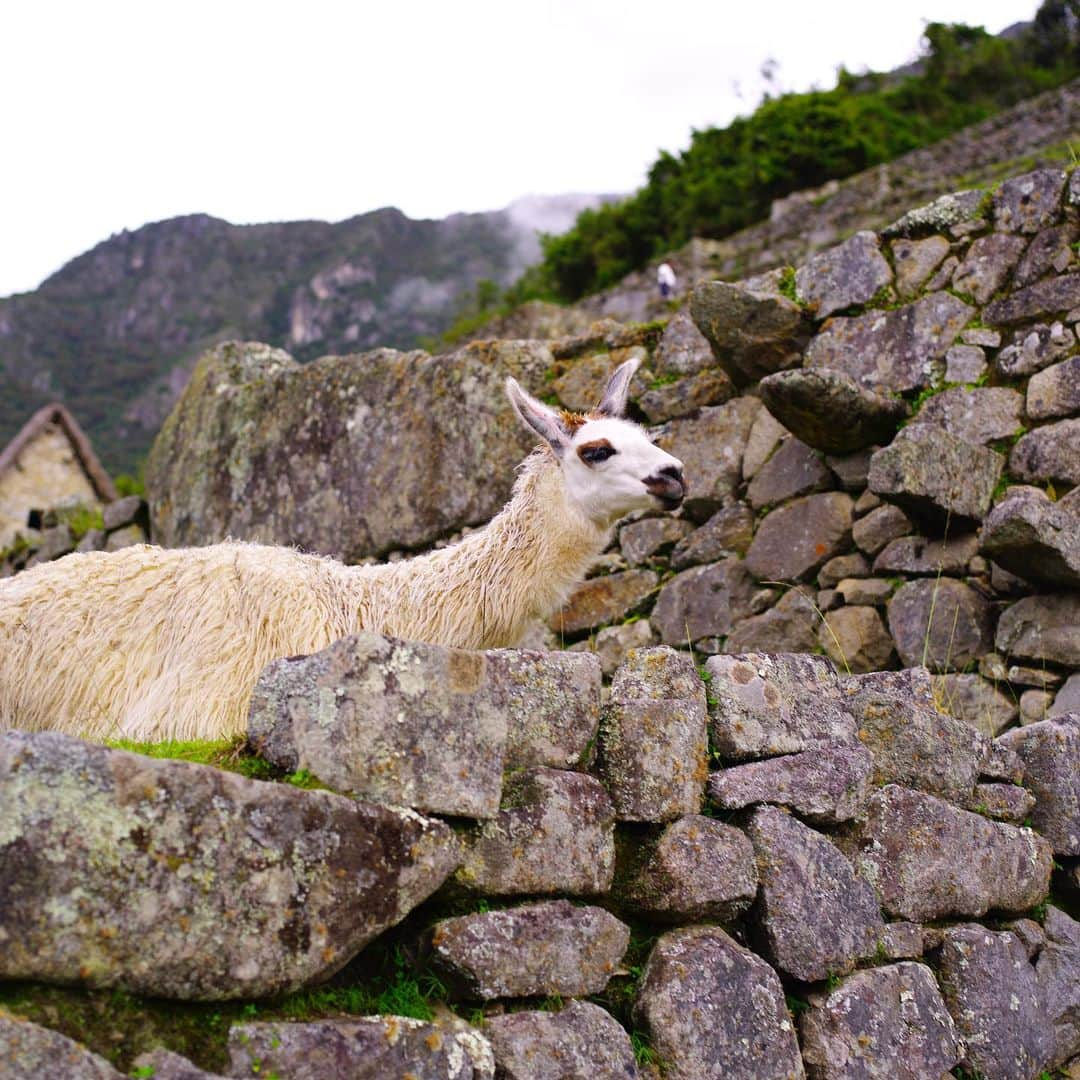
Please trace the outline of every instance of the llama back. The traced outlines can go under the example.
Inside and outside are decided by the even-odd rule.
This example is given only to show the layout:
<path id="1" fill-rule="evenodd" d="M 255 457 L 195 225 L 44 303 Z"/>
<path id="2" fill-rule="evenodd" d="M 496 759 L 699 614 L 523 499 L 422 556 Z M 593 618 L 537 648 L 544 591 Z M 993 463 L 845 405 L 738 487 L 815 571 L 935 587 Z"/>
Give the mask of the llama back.
<path id="1" fill-rule="evenodd" d="M 168 550 L 140 544 L 114 553 L 75 554 L 0 582 L 0 729 L 57 730 L 89 738 L 178 739 L 219 738 L 244 732 L 249 697 L 261 669 L 274 658 L 315 651 L 355 629 L 355 606 L 341 582 L 347 570 L 336 562 L 282 548 L 230 543 L 198 549 Z"/>

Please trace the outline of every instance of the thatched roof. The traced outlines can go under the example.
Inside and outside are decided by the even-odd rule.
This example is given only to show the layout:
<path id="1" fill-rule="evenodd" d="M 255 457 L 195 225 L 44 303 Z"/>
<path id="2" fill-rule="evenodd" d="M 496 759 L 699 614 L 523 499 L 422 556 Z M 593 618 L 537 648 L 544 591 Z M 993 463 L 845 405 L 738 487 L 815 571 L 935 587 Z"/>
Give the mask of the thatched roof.
<path id="1" fill-rule="evenodd" d="M 110 502 L 118 499 L 118 493 L 112 480 L 101 464 L 86 435 L 66 408 L 58 403 L 52 403 L 38 410 L 0 454 L 0 477 L 14 465 L 23 449 L 40 433 L 51 424 L 59 426 L 67 437 L 84 472 L 102 502 Z"/>

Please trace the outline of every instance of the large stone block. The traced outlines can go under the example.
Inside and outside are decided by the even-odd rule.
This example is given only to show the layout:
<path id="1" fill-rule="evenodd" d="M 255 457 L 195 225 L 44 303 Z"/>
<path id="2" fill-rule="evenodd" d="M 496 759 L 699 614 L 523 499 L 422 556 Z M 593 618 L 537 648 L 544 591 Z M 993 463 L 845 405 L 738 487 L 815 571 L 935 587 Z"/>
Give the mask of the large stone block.
<path id="1" fill-rule="evenodd" d="M 797 1040 L 786 1006 L 782 986 L 771 966 L 717 928 L 704 926 L 671 931 L 656 943 L 646 965 L 634 1009 L 635 1017 L 645 1028 L 664 1067 L 664 1075 L 672 1080 L 802 1080 L 804 1073 Z"/>
<path id="2" fill-rule="evenodd" d="M 307 769 L 332 789 L 377 801 L 455 815 L 490 817 L 498 811 L 503 768 L 577 764 L 595 735 L 599 721 L 601 671 L 594 655 L 503 650 L 471 652 L 391 639 L 365 632 L 344 639 L 311 656 L 274 661 L 261 675 L 252 700 L 249 722 L 250 741 L 266 759 L 288 770 Z"/>
<path id="3" fill-rule="evenodd" d="M 963 528 L 981 521 L 989 510 L 993 494 L 1005 463 L 1004 458 L 993 450 L 973 445 L 930 424 L 917 423 L 902 429 L 890 445 L 876 452 L 871 459 L 867 485 L 874 493 L 899 506 L 912 516 L 937 528 Z"/>
<path id="4" fill-rule="evenodd" d="M 743 654 L 711 657 L 706 663 L 709 686 L 710 733 L 714 749 L 722 758 L 736 761 L 798 752 L 820 742 L 853 742 L 857 725 L 841 699 L 835 669 L 826 658 L 810 655 Z"/>
<path id="5" fill-rule="evenodd" d="M 491 1044 L 500 1080 L 609 1080 L 636 1080 L 639 1075 L 630 1037 L 614 1018 L 599 1006 L 587 1002 L 573 1001 L 556 1012 L 539 1010 L 522 1011 L 490 1016 L 485 1020 L 484 1031 Z"/>
<path id="6" fill-rule="evenodd" d="M 901 393 L 930 385 L 934 363 L 942 360 L 958 334 L 974 315 L 975 309 L 949 293 L 935 292 L 911 304 L 888 311 L 873 311 L 851 318 L 838 317 L 829 321 L 807 348 L 805 364 L 811 368 L 832 368 L 847 374 L 863 387 L 875 391 Z"/>
<path id="7" fill-rule="evenodd" d="M 859 960 L 873 955 L 885 928 L 872 888 L 856 876 L 850 863 L 828 839 L 779 809 L 766 806 L 755 811 L 747 828 L 756 852 L 761 883 L 758 915 L 773 965 L 791 977 L 808 982 L 851 971 Z"/>
<path id="8" fill-rule="evenodd" d="M 706 637 L 726 636 L 738 620 L 751 616 L 753 599 L 757 590 L 745 562 L 736 558 L 727 558 L 720 562 L 688 569 L 667 581 L 660 590 L 650 620 L 665 644 L 687 646 Z"/>
<path id="9" fill-rule="evenodd" d="M 1031 581 L 1067 588 L 1080 588 L 1080 508 L 1065 502 L 1053 503 L 1040 488 L 1017 486 L 1008 490 L 1005 498 L 993 508 L 982 527 L 980 549 L 985 556 L 1011 572 Z"/>
<path id="10" fill-rule="evenodd" d="M 563 899 L 444 920 L 435 925 L 432 936 L 433 957 L 464 996 L 472 999 L 489 1000 L 503 997 L 582 996 L 602 992 L 620 962 L 629 943 L 630 929 L 608 912 L 596 907 L 578 907 Z"/>
<path id="11" fill-rule="evenodd" d="M 601 725 L 597 771 L 611 797 L 618 820 L 665 822 L 700 811 L 707 771 L 706 693 L 690 657 L 663 646 L 652 649 L 633 650 L 614 677 L 610 698 Z"/>
<path id="12" fill-rule="evenodd" d="M 965 1048 L 963 1065 L 989 1080 L 1035 1079 L 1049 1063 L 1053 1052 L 1051 1027 L 1046 1021 L 1045 1008 L 1027 952 L 1019 938 L 1009 931 L 992 932 L 977 924 L 950 928 L 945 933 L 939 959 L 939 974 L 943 996 Z"/>
<path id="13" fill-rule="evenodd" d="M 1057 421 L 1036 429 L 1023 436 L 1013 448 L 1009 458 L 1009 472 L 1023 482 L 1037 484 L 1051 483 L 1068 487 L 1080 484 L 1080 418 Z"/>
<path id="14" fill-rule="evenodd" d="M 301 366 L 286 353 L 260 344 L 232 342 L 215 347 L 200 360 L 179 403 L 161 429 L 148 459 L 147 472 L 155 540 L 167 546 L 202 545 L 231 538 L 294 546 L 353 561 L 399 548 L 416 549 L 465 526 L 487 521 L 508 498 L 514 477 L 511 467 L 492 471 L 491 462 L 523 457 L 534 441 L 516 419 L 502 388 L 508 374 L 534 393 L 541 393 L 553 355 L 539 342 L 490 342 L 473 344 L 450 357 L 382 349 L 355 356 L 329 357 Z"/>
<path id="15" fill-rule="evenodd" d="M 952 1021 L 929 968 L 920 963 L 904 962 L 853 974 L 821 1000 L 815 1000 L 801 1018 L 800 1027 L 808 1077 L 812 1080 L 932 1080 L 940 1080 L 961 1060 L 961 1052 Z"/>
<path id="16" fill-rule="evenodd" d="M 450 828 L 414 813 L 354 801 L 332 794 L 249 780 L 214 768 L 111 750 L 57 734 L 8 732 L 0 741 L 0 893 L 6 900 L 0 908 L 0 978 L 119 988 L 160 997 L 202 1000 L 261 997 L 295 990 L 327 979 L 375 937 L 433 892 L 459 863 Z"/>
<path id="17" fill-rule="evenodd" d="M 1028 911 L 1047 896 L 1052 860 L 1050 844 L 1031 830 L 991 821 L 975 813 L 959 809 L 937 797 L 895 785 L 888 785 L 870 797 L 866 821 L 860 829 L 854 864 L 875 889 L 884 910 L 891 916 L 916 921 L 944 918 L 980 917 L 992 909 L 1016 913 Z"/>
<path id="18" fill-rule="evenodd" d="M 79 1043 L 59 1033 L 11 1014 L 0 1007 L 0 1064 L 5 1080 L 43 1080 L 50 1077 L 66 1080 L 122 1080 L 123 1075 L 102 1058 L 88 1050 Z"/>
<path id="19" fill-rule="evenodd" d="M 1014 659 L 1033 661 L 1039 664 L 1046 662 L 1071 667 L 1080 667 L 1080 592 L 1063 592 L 1056 594 L 1025 597 L 1006 609 L 999 619 L 995 639 L 996 649 Z"/>
<path id="20" fill-rule="evenodd" d="M 1032 813 L 1032 825 L 1052 844 L 1055 854 L 1071 856 L 1080 855 L 1080 712 L 1042 721 L 1007 732 L 998 741 L 1019 755 L 1024 764 L 1025 784 L 1036 797 L 1036 806 Z"/>
<path id="21" fill-rule="evenodd" d="M 869 301 L 884 287 L 892 283 L 893 275 L 891 267 L 880 251 L 880 241 L 875 233 L 861 230 L 842 243 L 813 256 L 796 272 L 795 283 L 799 298 L 810 305 L 818 319 L 824 319 L 836 312 Z"/>
<path id="22" fill-rule="evenodd" d="M 991 649 L 993 640 L 991 609 L 987 599 L 966 583 L 946 578 L 923 578 L 907 582 L 898 589 L 888 604 L 888 625 L 899 655 L 906 667 L 924 665 L 938 673 L 963 669 Z"/>
<path id="23" fill-rule="evenodd" d="M 778 581 L 791 582 L 809 579 L 820 566 L 847 547 L 851 537 L 853 500 L 846 493 L 829 492 L 796 499 L 770 512 L 760 524 L 746 556 L 746 567 L 760 581 Z"/>
<path id="24" fill-rule="evenodd" d="M 737 386 L 743 387 L 773 372 L 799 366 L 804 348 L 811 335 L 811 323 L 807 315 L 797 303 L 775 293 L 754 290 L 743 285 L 717 281 L 698 283 L 691 294 L 690 313 L 698 328 L 710 343 L 715 359 Z"/>
<path id="25" fill-rule="evenodd" d="M 848 454 L 872 445 L 888 442 L 911 409 L 902 399 L 881 394 L 860 384 L 852 375 L 826 367 L 814 367 L 782 372 L 769 376 L 760 383 L 759 392 L 768 410 L 790 431 L 809 446 L 835 454 Z"/>
<path id="26" fill-rule="evenodd" d="M 741 830 L 704 816 L 694 814 L 683 817 L 666 827 L 655 841 L 643 842 L 635 836 L 627 844 L 630 863 L 619 891 L 619 898 L 658 922 L 729 921 L 747 909 L 757 893 L 758 881 L 753 845 Z"/>
<path id="27" fill-rule="evenodd" d="M 601 783 L 585 774 L 542 768 L 516 775 L 508 784 L 504 794 L 504 806 L 495 818 L 469 832 L 463 842 L 463 863 L 456 877 L 462 884 L 485 895 L 542 895 L 551 894 L 592 895 L 605 893 L 611 886 L 615 863 L 614 834 L 615 811 Z"/>
<path id="28" fill-rule="evenodd" d="M 494 1080 L 494 1060 L 490 1046 L 478 1031 L 456 1033 L 416 1019 L 397 1016 L 378 1016 L 353 1019 L 325 1019 L 302 1022 L 250 1022 L 232 1026 L 229 1037 L 230 1073 L 234 1076 L 278 1076 L 296 1080 L 329 1080 L 336 1077 L 376 1078 L 407 1077 L 411 1080 Z"/>

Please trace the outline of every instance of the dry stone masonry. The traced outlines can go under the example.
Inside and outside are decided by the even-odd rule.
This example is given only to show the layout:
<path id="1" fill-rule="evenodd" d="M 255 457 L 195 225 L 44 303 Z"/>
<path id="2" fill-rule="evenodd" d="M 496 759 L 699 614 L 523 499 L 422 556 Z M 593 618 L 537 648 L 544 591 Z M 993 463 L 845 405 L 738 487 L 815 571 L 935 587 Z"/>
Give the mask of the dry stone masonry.
<path id="1" fill-rule="evenodd" d="M 54 1059 L 73 1076 L 109 1078 L 134 1064 L 95 1030 L 74 1031 L 56 1010 L 3 1011 L 10 986 L 110 987 L 153 998 L 252 1003 L 217 1045 L 189 1048 L 193 1065 L 163 1039 L 136 1063 L 161 1077 L 407 1075 L 423 1078 L 746 1080 L 840 1078 L 1031 1080 L 1080 1067 L 1080 271 L 1080 172 L 1045 169 L 920 207 L 877 233 L 860 228 L 804 263 L 741 282 L 705 282 L 665 325 L 601 323 L 554 341 L 478 343 L 444 357 L 381 351 L 302 365 L 263 345 L 224 344 L 205 357 L 154 450 L 150 472 L 153 533 L 162 543 L 208 543 L 225 535 L 296 544 L 358 561 L 445 543 L 490 515 L 506 496 L 513 463 L 525 450 L 498 389 L 507 373 L 564 407 L 587 407 L 615 362 L 642 358 L 631 396 L 663 446 L 685 460 L 691 495 L 678 515 L 628 518 L 591 576 L 526 650 L 456 651 L 360 633 L 311 656 L 277 660 L 262 673 L 250 707 L 249 740 L 269 772 L 307 785 L 263 781 L 46 734 L 6 733 L 0 748 L 0 1074 L 29 1078 Z M 283 993 L 359 987 L 367 958 L 389 942 L 406 984 L 441 987 L 425 1020 L 390 1012 L 279 1019 Z"/>

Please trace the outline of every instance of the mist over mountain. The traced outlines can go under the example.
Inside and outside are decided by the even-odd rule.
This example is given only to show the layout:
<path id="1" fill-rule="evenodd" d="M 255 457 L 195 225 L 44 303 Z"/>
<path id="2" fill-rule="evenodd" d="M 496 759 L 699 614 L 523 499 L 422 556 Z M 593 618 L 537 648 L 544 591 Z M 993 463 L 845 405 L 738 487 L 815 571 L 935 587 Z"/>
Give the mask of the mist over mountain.
<path id="1" fill-rule="evenodd" d="M 186 382 L 195 358 L 210 345 L 229 338 L 258 339 L 285 347 L 302 360 L 329 353 L 359 352 L 377 345 L 408 348 L 443 331 L 481 280 L 505 287 L 541 255 L 537 229 L 555 233 L 567 229 L 582 209 L 599 204 L 599 195 L 525 196 L 501 211 L 453 215 L 441 220 L 412 220 L 395 208 L 380 209 L 336 223 L 308 221 L 240 226 L 203 214 L 176 217 L 119 233 L 72 260 L 35 290 L 0 300 L 0 446 L 12 437 L 34 410 L 53 399 L 64 401 L 88 432 L 108 469 L 133 471 Z"/>

